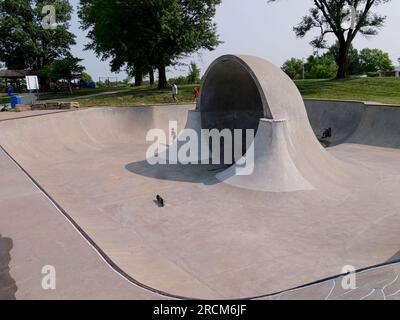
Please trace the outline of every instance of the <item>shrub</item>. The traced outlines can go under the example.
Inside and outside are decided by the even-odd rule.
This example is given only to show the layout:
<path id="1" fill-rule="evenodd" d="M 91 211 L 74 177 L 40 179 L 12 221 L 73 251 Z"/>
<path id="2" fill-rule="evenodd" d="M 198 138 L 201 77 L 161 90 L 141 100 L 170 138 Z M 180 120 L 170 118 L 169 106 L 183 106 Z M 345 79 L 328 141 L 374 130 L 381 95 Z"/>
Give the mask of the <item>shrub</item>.
<path id="1" fill-rule="evenodd" d="M 379 77 L 380 76 L 380 72 L 367 72 L 367 76 L 370 77 Z"/>

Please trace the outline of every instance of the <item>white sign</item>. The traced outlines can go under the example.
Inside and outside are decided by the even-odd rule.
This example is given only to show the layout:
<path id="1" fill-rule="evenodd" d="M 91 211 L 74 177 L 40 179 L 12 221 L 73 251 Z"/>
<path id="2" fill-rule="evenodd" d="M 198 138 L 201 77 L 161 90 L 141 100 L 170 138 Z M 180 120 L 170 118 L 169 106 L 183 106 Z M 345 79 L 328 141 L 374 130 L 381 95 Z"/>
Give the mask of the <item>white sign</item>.
<path id="1" fill-rule="evenodd" d="M 27 88 L 29 91 L 34 90 L 39 90 L 39 86 L 38 77 L 36 76 L 26 76 L 26 84 Z"/>

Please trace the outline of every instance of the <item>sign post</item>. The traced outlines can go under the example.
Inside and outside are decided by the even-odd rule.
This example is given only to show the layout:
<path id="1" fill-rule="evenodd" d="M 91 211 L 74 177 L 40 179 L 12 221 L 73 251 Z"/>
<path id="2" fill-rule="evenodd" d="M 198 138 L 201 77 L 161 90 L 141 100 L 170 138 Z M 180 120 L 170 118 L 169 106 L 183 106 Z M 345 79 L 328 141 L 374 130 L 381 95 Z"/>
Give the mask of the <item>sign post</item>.
<path id="1" fill-rule="evenodd" d="M 38 77 L 36 76 L 26 76 L 26 81 L 27 91 L 28 89 L 30 96 L 30 100 L 32 106 L 33 103 L 33 92 L 31 91 L 38 90 L 39 90 L 39 86 Z"/>

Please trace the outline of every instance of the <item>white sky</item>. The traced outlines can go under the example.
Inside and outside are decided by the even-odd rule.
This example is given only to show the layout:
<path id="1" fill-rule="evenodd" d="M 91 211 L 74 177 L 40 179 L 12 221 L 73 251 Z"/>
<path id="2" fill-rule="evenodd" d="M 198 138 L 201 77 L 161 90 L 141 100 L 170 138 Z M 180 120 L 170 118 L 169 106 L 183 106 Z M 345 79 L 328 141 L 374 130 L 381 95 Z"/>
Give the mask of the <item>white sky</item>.
<path id="1" fill-rule="evenodd" d="M 223 0 L 217 11 L 216 21 L 220 38 L 224 43 L 214 51 L 210 52 L 205 51 L 183 60 L 186 63 L 194 59 L 204 72 L 211 62 L 218 57 L 225 54 L 248 54 L 262 57 L 279 66 L 287 59 L 293 57 L 301 58 L 306 57 L 312 53 L 312 49 L 309 43 L 312 39 L 311 34 L 302 39 L 297 39 L 294 34 L 293 28 L 307 12 L 312 4 L 312 0 L 281 0 L 273 4 L 268 4 L 266 0 Z M 387 16 L 386 24 L 377 37 L 366 38 L 360 35 L 354 42 L 355 47 L 361 49 L 366 47 L 379 48 L 389 53 L 394 63 L 398 65 L 397 60 L 400 56 L 399 34 L 400 26 L 400 0 L 393 1 L 374 10 Z M 108 63 L 100 61 L 93 52 L 82 50 L 87 41 L 86 33 L 79 29 L 79 24 L 76 10 L 79 0 L 70 0 L 71 4 L 76 8 L 71 25 L 71 30 L 77 37 L 77 45 L 73 47 L 73 54 L 84 59 L 83 64 L 95 80 L 102 76 L 115 76 L 110 71 Z M 169 68 L 169 77 L 187 73 L 188 66 L 180 66 L 173 68 Z M 120 80 L 125 79 L 126 73 L 116 74 Z"/>

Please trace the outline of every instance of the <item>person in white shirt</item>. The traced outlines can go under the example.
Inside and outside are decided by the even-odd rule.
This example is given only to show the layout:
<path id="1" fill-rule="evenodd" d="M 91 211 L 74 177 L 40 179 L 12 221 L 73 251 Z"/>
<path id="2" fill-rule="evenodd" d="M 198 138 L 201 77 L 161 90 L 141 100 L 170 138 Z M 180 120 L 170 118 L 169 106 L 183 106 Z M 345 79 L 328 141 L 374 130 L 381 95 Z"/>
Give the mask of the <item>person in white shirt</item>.
<path id="1" fill-rule="evenodd" d="M 174 101 L 174 102 L 178 102 L 177 95 L 178 97 L 178 86 L 174 83 L 172 87 L 172 97 Z"/>

